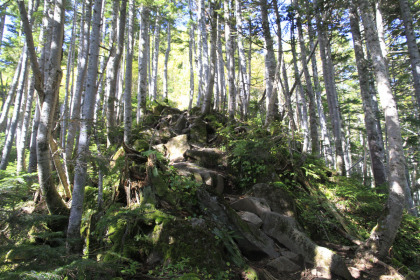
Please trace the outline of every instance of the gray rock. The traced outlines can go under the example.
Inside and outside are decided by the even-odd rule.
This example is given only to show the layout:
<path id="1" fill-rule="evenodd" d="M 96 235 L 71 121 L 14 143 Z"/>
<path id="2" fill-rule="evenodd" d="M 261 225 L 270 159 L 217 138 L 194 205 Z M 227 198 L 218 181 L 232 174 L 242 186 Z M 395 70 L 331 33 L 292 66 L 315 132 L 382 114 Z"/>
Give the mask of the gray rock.
<path id="1" fill-rule="evenodd" d="M 295 263 L 301 263 L 303 261 L 303 257 L 300 255 L 290 251 L 285 250 L 287 251 L 281 251 L 281 255 L 294 262 Z"/>
<path id="2" fill-rule="evenodd" d="M 173 162 L 182 161 L 184 158 L 184 154 L 190 147 L 188 143 L 187 135 L 183 134 L 185 135 L 181 135 L 171 138 L 165 145 L 165 146 L 168 152 L 168 157 L 171 162 Z"/>
<path id="3" fill-rule="evenodd" d="M 238 214 L 242 220 L 257 227 L 258 228 L 260 228 L 263 223 L 263 221 L 255 214 L 250 212 L 240 211 Z"/>
<path id="4" fill-rule="evenodd" d="M 271 209 L 266 200 L 264 199 L 253 197 L 245 197 L 231 204 L 232 208 L 238 211 L 244 211 L 253 213 L 259 216 L 260 217 L 262 217 L 263 213 L 267 212 L 271 212 Z"/>
<path id="5" fill-rule="evenodd" d="M 220 173 L 216 171 L 205 168 L 193 163 L 185 162 L 176 162 L 171 165 L 176 168 L 178 173 L 183 176 L 192 176 L 197 182 L 207 184 L 205 185 L 212 186 L 216 191 L 219 194 L 223 193 L 224 187 L 224 176 Z"/>
<path id="6" fill-rule="evenodd" d="M 235 211 L 228 206 L 219 201 L 216 196 L 211 196 L 208 192 L 203 189 L 197 190 L 197 196 L 199 204 L 203 211 L 213 219 L 213 221 L 232 232 L 233 230 L 233 237 L 241 250 L 243 252 L 250 255 L 262 253 L 272 258 L 275 258 L 279 256 L 275 249 L 275 242 L 260 230 L 254 227 L 249 225 L 241 219 Z"/>
<path id="7" fill-rule="evenodd" d="M 306 262 L 313 264 L 314 267 L 330 274 L 331 272 L 346 279 L 353 279 L 343 259 L 327 248 L 319 246 L 310 239 L 302 232 L 298 228 L 296 221 L 290 217 L 273 212 L 265 212 L 262 218 L 263 222 L 263 231 L 269 236 L 275 239 L 293 252 L 301 254 Z M 332 275 L 326 275 L 329 277 Z"/>
<path id="8" fill-rule="evenodd" d="M 281 214 L 292 217 L 295 217 L 296 215 L 295 205 L 293 199 L 283 190 L 281 188 L 268 185 L 268 184 L 261 183 L 253 186 L 249 193 L 252 196 L 265 199 L 272 211 Z"/>
<path id="9" fill-rule="evenodd" d="M 267 265 L 268 266 L 274 269 L 279 273 L 283 273 L 285 272 L 290 273 L 295 272 L 301 270 L 301 267 L 287 258 L 282 256 L 270 261 Z"/>

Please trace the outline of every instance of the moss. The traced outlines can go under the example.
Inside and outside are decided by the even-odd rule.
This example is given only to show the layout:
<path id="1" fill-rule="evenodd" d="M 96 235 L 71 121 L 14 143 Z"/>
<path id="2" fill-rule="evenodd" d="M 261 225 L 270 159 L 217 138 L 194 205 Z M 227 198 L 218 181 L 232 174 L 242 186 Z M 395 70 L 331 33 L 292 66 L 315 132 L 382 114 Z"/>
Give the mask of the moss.
<path id="1" fill-rule="evenodd" d="M 208 272 L 214 272 L 221 271 L 225 266 L 223 250 L 223 246 L 219 244 L 213 235 L 209 233 L 207 229 L 196 227 L 192 227 L 190 223 L 182 220 L 177 220 L 175 221 L 170 221 L 163 224 L 160 233 L 156 248 L 162 254 L 164 263 L 176 263 L 188 258 L 190 267 L 206 268 Z"/>

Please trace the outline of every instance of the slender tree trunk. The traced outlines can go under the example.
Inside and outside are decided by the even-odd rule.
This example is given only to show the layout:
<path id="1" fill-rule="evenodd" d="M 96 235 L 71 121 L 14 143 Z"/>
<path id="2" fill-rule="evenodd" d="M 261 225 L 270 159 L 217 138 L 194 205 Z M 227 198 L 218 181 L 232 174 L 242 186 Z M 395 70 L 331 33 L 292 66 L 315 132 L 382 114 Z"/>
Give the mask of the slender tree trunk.
<path id="1" fill-rule="evenodd" d="M 317 106 L 319 116 L 321 133 L 321 138 L 323 142 L 322 144 L 325 156 L 325 159 L 328 166 L 334 166 L 334 160 L 332 154 L 330 139 L 328 131 L 326 118 L 324 113 L 324 109 L 322 104 L 321 89 L 318 74 L 318 70 L 316 57 L 314 54 L 311 58 L 312 69 L 313 75 L 314 84 L 314 88 L 316 96 Z M 310 48 L 314 50 L 315 46 L 313 39 L 315 35 L 312 26 L 311 22 L 309 20 L 308 24 L 310 45 Z"/>
<path id="2" fill-rule="evenodd" d="M 37 171 L 37 153 L 36 148 L 37 150 L 36 144 L 36 140 L 39 126 L 40 116 L 40 108 L 38 100 L 36 103 L 34 117 L 32 123 L 32 130 L 30 140 L 29 154 L 28 167 L 28 173 L 33 173 Z"/>
<path id="3" fill-rule="evenodd" d="M 372 56 L 375 75 L 385 117 L 388 138 L 389 168 L 389 198 L 382 216 L 379 220 L 377 225 L 372 231 L 367 244 L 371 252 L 378 257 L 385 257 L 395 238 L 402 218 L 405 195 L 404 191 L 406 188 L 407 181 L 405 177 L 405 161 L 396 102 L 393 95 L 387 69 L 386 62 L 382 54 L 377 32 L 372 18 L 372 14 L 367 0 L 360 0 L 359 3 L 366 35 L 367 44 Z"/>
<path id="4" fill-rule="evenodd" d="M 314 92 L 312 85 L 312 82 L 307 63 L 307 52 L 304 40 L 302 24 L 300 18 L 298 18 L 302 15 L 298 15 L 297 22 L 301 55 L 301 62 L 306 82 L 306 91 L 309 101 L 309 108 L 310 128 L 310 132 L 312 148 L 312 154 L 318 156 L 320 155 L 319 142 L 318 132 L 317 117 L 316 106 Z M 297 5 L 297 1 L 295 0 L 295 5 Z"/>
<path id="5" fill-rule="evenodd" d="M 225 64 L 223 58 L 221 35 L 220 21 L 223 19 L 219 15 L 218 20 L 219 24 L 218 28 L 217 49 L 217 58 L 218 68 L 217 66 L 218 73 L 217 78 L 218 78 L 219 100 L 216 99 L 217 109 L 222 112 L 224 102 L 226 95 L 225 74 Z"/>
<path id="6" fill-rule="evenodd" d="M 316 7 L 316 18 L 318 30 L 318 39 L 320 47 L 321 58 L 323 66 L 324 79 L 327 95 L 328 102 L 331 121 L 332 123 L 335 141 L 336 157 L 336 168 L 340 173 L 341 176 L 345 176 L 346 174 L 344 158 L 344 154 L 342 145 L 342 141 L 341 122 L 337 97 L 336 87 L 334 77 L 335 71 L 332 62 L 331 52 L 328 40 L 325 33 L 325 23 L 322 22 L 320 14 L 317 10 L 319 9 Z M 317 6 L 317 1 L 315 1 L 315 5 Z"/>
<path id="7" fill-rule="evenodd" d="M 78 71 L 74 94 L 72 100 L 69 124 L 67 138 L 65 157 L 67 172 L 69 176 L 69 182 L 72 181 L 72 170 L 74 165 L 71 160 L 73 158 L 74 144 L 77 132 L 79 131 L 80 125 L 80 111 L 83 91 L 85 82 L 88 60 L 88 56 L 90 40 L 91 13 L 92 11 L 92 0 L 88 0 L 85 4 L 84 14 L 82 15 L 81 26 L 81 36 L 78 51 Z"/>
<path id="8" fill-rule="evenodd" d="M 25 89 L 25 85 L 27 81 L 28 71 L 28 57 L 26 53 L 27 49 L 26 44 L 23 48 L 24 55 L 23 57 L 22 72 L 20 76 L 19 85 L 17 89 L 14 106 L 13 115 L 12 115 L 10 127 L 6 135 L 6 139 L 4 144 L 0 166 L 0 170 L 6 170 L 8 164 L 9 158 L 13 143 L 15 137 L 19 119 L 19 113 L 21 110 L 22 101 Z"/>
<path id="9" fill-rule="evenodd" d="M 266 79 L 265 83 L 266 93 L 266 115 L 265 126 L 269 126 L 274 119 L 276 114 L 276 106 L 277 96 L 275 92 L 273 92 L 276 64 L 273 45 L 274 45 L 271 35 L 270 27 L 268 17 L 268 5 L 267 0 L 262 0 L 260 3 L 261 10 L 262 28 L 264 40 L 265 64 L 265 75 Z"/>
<path id="10" fill-rule="evenodd" d="M 134 26 L 135 14 L 134 16 L 135 9 L 135 5 L 134 0 L 129 0 L 129 18 L 127 34 L 128 32 L 128 38 L 126 50 L 127 56 L 125 81 L 124 100 L 124 142 L 129 143 L 131 138 L 132 122 L 132 108 L 131 104 L 132 94 L 132 70 L 134 38 Z"/>
<path id="11" fill-rule="evenodd" d="M 155 26 L 154 35 L 155 33 L 154 40 L 153 60 L 152 67 L 152 75 L 151 79 L 149 96 L 151 96 L 152 101 L 156 100 L 157 98 L 157 85 L 158 67 L 159 53 L 160 37 L 160 33 L 161 25 L 160 20 L 161 16 L 159 10 L 156 15 Z"/>
<path id="12" fill-rule="evenodd" d="M 72 29 L 71 38 L 67 63 L 66 80 L 64 104 L 63 102 L 61 113 L 62 117 L 61 126 L 61 146 L 64 150 L 66 147 L 66 134 L 69 116 L 69 98 L 71 98 L 70 85 L 71 74 L 73 73 L 75 46 L 76 32 L 77 20 L 74 19 Z M 73 13 L 76 17 L 77 11 L 77 2 L 74 3 Z M 67 158 L 65 153 L 65 159 Z"/>
<path id="13" fill-rule="evenodd" d="M 20 136 L 17 140 L 17 146 L 16 144 L 17 154 L 17 172 L 21 172 L 26 170 L 25 163 L 25 151 L 26 147 L 28 130 L 31 117 L 32 108 L 34 95 L 34 80 L 35 79 L 31 78 L 28 88 L 28 92 L 26 100 L 26 104 L 21 124 L 21 129 Z"/>
<path id="14" fill-rule="evenodd" d="M 25 62 L 23 60 L 26 55 L 23 50 L 16 68 L 10 88 L 6 99 L 3 105 L 3 109 L 0 118 L 0 132 L 6 132 L 8 116 L 8 113 L 11 106 L 12 101 L 15 96 L 17 87 L 18 87 L 19 80 L 22 68 L 22 64 Z"/>
<path id="15" fill-rule="evenodd" d="M 238 44 L 239 60 L 239 64 L 241 76 L 242 85 L 240 87 L 243 93 L 243 110 L 244 118 L 246 119 L 248 114 L 248 110 L 249 104 L 248 105 L 249 95 L 249 78 L 247 74 L 247 70 L 246 59 L 243 42 L 243 32 L 244 34 L 243 25 L 242 6 L 240 0 L 235 2 L 236 13 L 237 33 L 238 33 L 237 38 Z"/>
<path id="16" fill-rule="evenodd" d="M 137 123 L 140 123 L 142 117 L 145 113 L 146 109 L 147 89 L 148 85 L 148 77 L 147 73 L 149 58 L 150 49 L 149 24 L 149 11 L 147 7 L 143 6 L 141 9 L 140 39 L 139 54 L 139 63 L 138 74 L 139 80 L 137 92 L 138 105 L 137 106 Z"/>
<path id="17" fill-rule="evenodd" d="M 409 0 L 399 0 L 400 6 L 401 16 L 403 20 L 405 29 L 404 28 L 409 53 L 412 73 L 416 99 L 418 108 L 420 109 L 420 54 L 418 46 L 416 42 L 416 37 L 414 33 L 413 18 L 410 9 Z"/>
<path id="18" fill-rule="evenodd" d="M 296 96 L 297 102 L 297 109 L 299 125 L 303 135 L 303 146 L 302 150 L 304 153 L 308 153 L 309 143 L 309 133 L 307 117 L 307 109 L 306 102 L 304 94 L 303 86 L 302 85 L 300 72 L 298 68 L 297 60 L 296 45 L 296 39 L 294 34 L 295 28 L 294 22 L 292 23 L 291 30 L 292 42 L 291 44 L 293 60 L 295 82 L 297 90 Z"/>
<path id="19" fill-rule="evenodd" d="M 359 17 L 357 10 L 354 4 L 353 4 L 350 10 L 350 23 L 354 46 L 357 67 L 364 112 L 364 119 L 366 130 L 371 161 L 373 175 L 376 187 L 382 186 L 387 184 L 387 175 L 384 163 L 384 152 L 382 146 L 380 143 L 380 135 L 378 129 L 376 120 L 372 106 L 372 102 L 369 90 L 369 77 L 368 62 L 365 58 L 365 55 L 363 49 L 363 43 L 360 32 Z"/>
<path id="20" fill-rule="evenodd" d="M 82 113 L 80 134 L 79 138 L 78 155 L 76 162 L 74 183 L 73 196 L 67 233 L 67 248 L 69 252 L 78 253 L 82 253 L 82 243 L 80 239 L 80 228 L 83 211 L 84 192 L 87 174 L 87 159 L 89 152 L 89 147 L 91 127 L 93 122 L 93 116 L 96 92 L 96 88 L 100 39 L 101 16 L 102 0 L 95 0 L 94 4 L 92 30 L 89 62 L 87 76 L 87 81 Z"/>
<path id="21" fill-rule="evenodd" d="M 167 46 L 165 54 L 164 68 L 163 83 L 164 99 L 167 103 L 168 99 L 168 66 L 169 56 L 171 48 L 171 25 L 168 21 L 167 32 Z"/>
<path id="22" fill-rule="evenodd" d="M 6 19 L 6 7 L 3 9 L 5 10 L 0 13 L 0 54 L 1 52 L 2 42 L 4 31 L 4 27 Z"/>
<path id="23" fill-rule="evenodd" d="M 212 100 L 214 89 L 215 79 L 216 67 L 217 59 L 216 61 L 217 35 L 217 21 L 218 15 L 217 10 L 219 9 L 217 3 L 211 0 L 210 5 L 210 9 L 212 14 L 211 23 L 211 35 L 210 42 L 211 40 L 210 49 L 210 71 L 208 79 L 208 82 L 204 98 L 204 102 L 202 108 L 202 114 L 208 114 L 211 109 Z"/>
<path id="24" fill-rule="evenodd" d="M 194 96 L 194 61 L 193 56 L 195 44 L 194 36 L 194 26 L 193 22 L 192 5 L 192 0 L 188 0 L 190 21 L 189 26 L 189 37 L 190 35 L 189 42 L 189 58 L 190 78 L 190 82 L 189 99 L 189 103 L 188 110 L 191 110 Z"/>
<path id="25" fill-rule="evenodd" d="M 106 84 L 107 108 L 106 114 L 107 130 L 107 138 L 108 146 L 116 143 L 116 130 L 115 132 L 116 123 L 115 104 L 117 88 L 118 72 L 120 65 L 124 44 L 124 40 L 126 17 L 126 6 L 127 0 L 122 0 L 120 8 L 120 0 L 113 1 L 113 26 L 112 28 L 113 36 L 116 36 L 117 40 L 117 45 L 115 51 L 111 57 L 108 69 L 107 70 Z M 118 11 L 120 11 L 119 20 L 117 20 L 118 16 Z M 118 27 L 116 26 L 118 21 Z"/>
<path id="26" fill-rule="evenodd" d="M 229 0 L 224 0 L 224 10 L 225 26 L 226 56 L 228 76 L 229 93 L 228 112 L 230 120 L 234 120 L 236 108 L 235 83 L 234 78 L 235 74 L 234 57 L 233 40 L 231 32 L 231 19 L 229 5 Z"/>

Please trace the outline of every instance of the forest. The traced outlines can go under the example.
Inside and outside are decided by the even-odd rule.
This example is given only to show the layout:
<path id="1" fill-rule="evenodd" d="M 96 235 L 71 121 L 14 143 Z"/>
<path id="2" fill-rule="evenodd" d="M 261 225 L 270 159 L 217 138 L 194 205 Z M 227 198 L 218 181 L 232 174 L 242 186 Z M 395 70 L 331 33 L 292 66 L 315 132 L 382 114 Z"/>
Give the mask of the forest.
<path id="1" fill-rule="evenodd" d="M 224 279 L 265 280 L 314 279 L 420 279 L 420 1 L 413 0 L 44 0 L 0 0 L 0 279 Z"/>

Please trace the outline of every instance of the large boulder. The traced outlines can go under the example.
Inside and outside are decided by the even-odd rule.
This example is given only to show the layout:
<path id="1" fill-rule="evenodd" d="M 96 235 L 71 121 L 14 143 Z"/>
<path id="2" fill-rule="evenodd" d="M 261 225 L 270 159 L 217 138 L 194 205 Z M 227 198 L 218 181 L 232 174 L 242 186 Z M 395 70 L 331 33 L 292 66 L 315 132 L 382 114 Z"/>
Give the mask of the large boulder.
<path id="1" fill-rule="evenodd" d="M 266 200 L 261 198 L 251 197 L 246 197 L 233 202 L 231 205 L 232 208 L 238 211 L 244 211 L 253 213 L 259 216 L 260 217 L 262 217 L 263 213 L 266 212 L 271 212 L 271 209 Z"/>
<path id="2" fill-rule="evenodd" d="M 249 191 L 249 195 L 256 197 L 265 199 L 272 211 L 281 214 L 291 217 L 295 217 L 296 215 L 295 205 L 293 199 L 285 191 L 278 187 L 270 186 L 269 184 L 261 183 L 253 186 L 251 190 Z"/>
<path id="3" fill-rule="evenodd" d="M 184 176 L 189 176 L 195 179 L 197 182 L 205 184 L 212 187 L 219 194 L 223 193 L 224 187 L 224 182 L 225 180 L 223 175 L 219 172 L 202 167 L 194 163 L 184 162 L 178 162 L 171 165 L 176 168 L 179 175 Z"/>
<path id="4" fill-rule="evenodd" d="M 318 271 L 322 273 L 322 276 L 328 279 L 332 277 L 331 273 L 335 274 L 344 278 L 345 279 L 353 279 L 343 259 L 327 248 L 319 246 L 310 239 L 302 232 L 298 230 L 297 224 L 294 218 L 272 212 L 265 212 L 262 217 L 263 223 L 263 231 L 267 234 L 292 251 L 296 253 L 301 254 L 306 262 L 312 264 Z"/>
<path id="5" fill-rule="evenodd" d="M 188 139 L 186 134 L 184 134 L 171 138 L 165 145 L 166 149 L 168 153 L 168 157 L 171 162 L 175 162 L 184 160 L 184 154 L 190 147 L 188 143 Z"/>
<path id="6" fill-rule="evenodd" d="M 302 268 L 301 267 L 287 258 L 282 256 L 280 257 L 279 257 L 270 261 L 267 265 L 269 267 L 273 268 L 276 272 L 281 273 L 290 273 L 298 271 Z"/>
<path id="7" fill-rule="evenodd" d="M 260 228 L 263 223 L 263 221 L 255 214 L 250 212 L 240 211 L 238 214 L 242 220 L 258 228 Z"/>
<path id="8" fill-rule="evenodd" d="M 255 227 L 251 226 L 240 218 L 240 216 L 232 209 L 228 205 L 224 204 L 223 200 L 215 196 L 210 195 L 210 193 L 201 188 L 197 193 L 198 202 L 202 211 L 208 215 L 213 221 L 229 231 L 233 231 L 233 237 L 241 250 L 247 257 L 260 256 L 267 256 L 271 258 L 275 258 L 279 256 L 279 254 L 275 249 L 275 245 L 274 241 L 261 231 Z"/>

